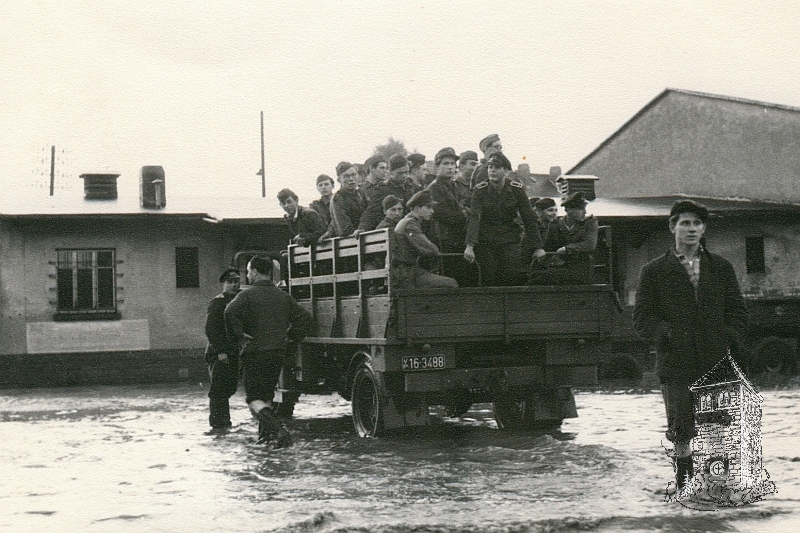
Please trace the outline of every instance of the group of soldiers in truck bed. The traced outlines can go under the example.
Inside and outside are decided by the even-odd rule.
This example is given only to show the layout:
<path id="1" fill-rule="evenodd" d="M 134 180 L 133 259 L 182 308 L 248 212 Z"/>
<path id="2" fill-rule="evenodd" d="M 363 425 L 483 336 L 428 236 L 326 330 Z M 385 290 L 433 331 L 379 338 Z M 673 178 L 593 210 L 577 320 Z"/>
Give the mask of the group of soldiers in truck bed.
<path id="1" fill-rule="evenodd" d="M 396 287 L 409 288 L 453 287 L 477 285 L 479 271 L 481 286 L 503 286 L 529 284 L 559 285 L 591 283 L 593 268 L 592 254 L 597 244 L 598 224 L 594 217 L 586 215 L 586 198 L 578 191 L 560 202 L 566 214 L 560 217 L 553 198 L 528 198 L 522 183 L 517 179 L 496 133 L 481 139 L 479 146 L 484 156 L 480 161 L 476 152 L 468 151 L 458 154 L 450 147 L 439 150 L 434 159 L 434 174 L 425 174 L 425 156 L 396 154 L 387 159 L 380 155 L 371 156 L 362 166 L 342 160 L 335 168 L 340 189 L 334 194 L 334 179 L 324 173 L 317 178 L 317 188 L 322 196 L 308 207 L 298 206 L 298 196 L 287 188 L 277 194 L 294 243 L 307 247 L 332 237 L 345 237 L 380 228 L 394 228 L 392 268 Z M 435 274 L 425 267 L 424 257 L 446 258 L 444 269 L 450 276 Z M 479 270 L 468 267 L 477 263 Z"/>

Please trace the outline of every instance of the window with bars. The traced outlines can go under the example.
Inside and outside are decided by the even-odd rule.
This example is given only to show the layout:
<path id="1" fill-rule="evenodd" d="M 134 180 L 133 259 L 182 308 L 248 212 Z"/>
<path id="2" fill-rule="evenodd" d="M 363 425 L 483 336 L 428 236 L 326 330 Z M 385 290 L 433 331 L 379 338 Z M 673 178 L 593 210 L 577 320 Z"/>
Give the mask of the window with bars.
<path id="1" fill-rule="evenodd" d="M 111 249 L 85 250 L 74 250 L 57 250 L 57 309 L 58 313 L 93 314 L 114 313 L 116 309 L 116 298 L 115 251 Z"/>

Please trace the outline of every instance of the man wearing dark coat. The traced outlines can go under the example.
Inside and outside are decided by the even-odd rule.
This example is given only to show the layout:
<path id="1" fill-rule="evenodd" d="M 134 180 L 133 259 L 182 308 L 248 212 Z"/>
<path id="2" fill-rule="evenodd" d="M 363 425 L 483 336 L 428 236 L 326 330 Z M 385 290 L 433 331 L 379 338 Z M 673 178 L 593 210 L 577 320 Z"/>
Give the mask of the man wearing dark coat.
<path id="1" fill-rule="evenodd" d="M 322 174 L 317 177 L 316 183 L 316 187 L 321 196 L 321 198 L 310 203 L 309 207 L 317 212 L 324 220 L 326 227 L 330 225 L 331 221 L 330 206 L 333 194 L 334 182 L 332 178 L 326 174 Z"/>
<path id="2" fill-rule="evenodd" d="M 358 171 L 354 165 L 348 162 L 342 161 L 336 167 L 337 176 L 340 183 L 340 189 L 333 197 L 331 202 L 332 236 L 337 237 L 345 237 L 357 234 L 359 221 L 367 204 L 367 200 L 363 192 L 358 189 L 357 182 Z"/>
<path id="3" fill-rule="evenodd" d="M 358 226 L 359 231 L 369 231 L 374 230 L 383 218 L 382 200 L 390 194 L 402 199 L 406 203 L 414 193 L 414 188 L 409 176 L 409 162 L 402 154 L 394 154 L 389 161 L 389 178 L 386 182 L 378 184 L 374 187 L 367 206 L 361 216 Z"/>
<path id="4" fill-rule="evenodd" d="M 210 411 L 209 418 L 212 433 L 222 433 L 231 427 L 229 400 L 238 388 L 239 364 L 238 346 L 227 336 L 224 317 L 224 312 L 227 305 L 236 295 L 240 289 L 240 276 L 238 270 L 234 268 L 229 268 L 224 271 L 219 278 L 219 282 L 223 284 L 222 292 L 213 298 L 208 305 L 205 327 L 205 333 L 208 340 L 205 352 L 205 359 L 209 369 L 210 389 L 208 394 Z"/>
<path id="5" fill-rule="evenodd" d="M 674 246 L 663 255 L 651 261 L 642 268 L 633 314 L 635 328 L 639 336 L 655 345 L 657 352 L 657 370 L 667 415 L 667 439 L 673 442 L 677 486 L 681 489 L 687 477 L 693 476 L 691 439 L 695 436 L 692 395 L 688 387 L 705 374 L 737 344 L 741 332 L 745 330 L 747 318 L 745 303 L 732 265 L 725 259 L 704 249 L 701 243 L 708 218 L 708 208 L 690 200 L 682 200 L 675 203 L 670 212 L 669 227 L 674 236 Z"/>
<path id="6" fill-rule="evenodd" d="M 325 233 L 327 226 L 322 218 L 314 209 L 304 207 L 298 205 L 298 196 L 292 191 L 286 188 L 279 191 L 277 196 L 279 203 L 286 213 L 284 219 L 289 229 L 292 243 L 302 246 L 310 246 L 316 243 L 321 236 Z"/>

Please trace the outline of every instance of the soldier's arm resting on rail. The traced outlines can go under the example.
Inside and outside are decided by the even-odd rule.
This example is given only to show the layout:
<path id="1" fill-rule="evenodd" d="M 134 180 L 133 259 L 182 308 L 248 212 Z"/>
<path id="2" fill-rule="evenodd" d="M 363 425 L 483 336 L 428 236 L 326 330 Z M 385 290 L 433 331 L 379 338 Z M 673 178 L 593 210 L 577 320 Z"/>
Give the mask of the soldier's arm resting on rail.
<path id="1" fill-rule="evenodd" d="M 582 239 L 577 242 L 567 244 L 563 247 L 566 253 L 593 253 L 595 250 L 597 245 L 599 226 L 597 219 L 592 214 L 586 218 L 584 229 L 585 232 Z"/>

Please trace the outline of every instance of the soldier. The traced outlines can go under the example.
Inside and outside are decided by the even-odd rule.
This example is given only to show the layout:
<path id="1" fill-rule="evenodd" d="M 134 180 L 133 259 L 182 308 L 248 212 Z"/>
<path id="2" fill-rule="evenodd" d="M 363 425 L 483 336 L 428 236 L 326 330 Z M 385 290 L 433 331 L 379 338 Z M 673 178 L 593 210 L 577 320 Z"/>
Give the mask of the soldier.
<path id="1" fill-rule="evenodd" d="M 503 147 L 498 134 L 490 134 L 480 141 L 479 147 L 485 156 L 476 167 L 471 176 L 470 184 L 472 190 L 479 184 L 488 180 L 488 171 L 486 163 L 491 155 L 495 153 L 502 153 Z"/>
<path id="2" fill-rule="evenodd" d="M 457 198 L 462 209 L 468 209 L 470 204 L 471 191 L 470 180 L 473 172 L 478 163 L 478 157 L 475 151 L 465 151 L 460 154 L 458 164 L 458 173 L 454 181 L 454 185 Z"/>
<path id="3" fill-rule="evenodd" d="M 422 191 L 413 195 L 406 204 L 410 211 L 397 225 L 394 230 L 395 238 L 392 242 L 393 251 L 392 258 L 392 283 L 397 288 L 457 288 L 458 284 L 455 279 L 430 272 L 419 266 L 418 259 L 422 257 L 435 257 L 439 255 L 439 248 L 425 236 L 422 230 L 421 222 L 432 218 L 434 212 L 432 196 L 428 191 Z"/>
<path id="4" fill-rule="evenodd" d="M 259 442 L 264 443 L 276 437 L 275 447 L 291 446 L 291 436 L 283 425 L 272 412 L 271 407 L 275 389 L 280 376 L 287 347 L 287 341 L 298 342 L 312 331 L 312 316 L 287 293 L 276 287 L 272 280 L 273 261 L 267 257 L 255 256 L 247 264 L 247 274 L 250 285 L 236 295 L 225 309 L 224 314 L 228 335 L 240 346 L 247 403 L 252 413 L 259 420 Z"/>
<path id="5" fill-rule="evenodd" d="M 747 312 L 734 269 L 727 260 L 704 249 L 701 243 L 709 213 L 706 207 L 691 200 L 680 200 L 672 206 L 668 227 L 675 238 L 672 248 L 642 267 L 633 313 L 634 325 L 639 336 L 655 345 L 657 352 L 657 370 L 666 411 L 667 423 L 666 437 L 674 444 L 673 456 L 677 487 L 682 488 L 687 477 L 694 477 L 691 440 L 695 435 L 693 400 L 689 386 L 704 375 L 735 346 L 746 327 Z"/>
<path id="6" fill-rule="evenodd" d="M 357 228 L 361 231 L 370 231 L 375 229 L 383 217 L 382 204 L 383 199 L 390 194 L 402 198 L 405 202 L 412 196 L 413 186 L 408 178 L 409 172 L 408 160 L 402 154 L 394 154 L 389 161 L 389 178 L 386 182 L 376 186 L 367 206 L 362 215 Z"/>
<path id="7" fill-rule="evenodd" d="M 340 182 L 340 189 L 331 200 L 332 236 L 344 237 L 357 234 L 359 221 L 367 204 L 366 196 L 358 189 L 356 180 L 358 172 L 355 166 L 349 162 L 341 161 L 336 168 L 338 181 Z"/>
<path id="8" fill-rule="evenodd" d="M 334 185 L 334 180 L 329 176 L 325 174 L 320 174 L 316 180 L 316 187 L 321 196 L 320 199 L 313 201 L 309 206 L 310 208 L 315 210 L 323 219 L 327 227 L 331 222 L 330 205 L 333 194 Z"/>
<path id="9" fill-rule="evenodd" d="M 505 175 L 511 168 L 510 161 L 501 153 L 497 152 L 491 155 L 487 162 L 489 180 L 478 184 L 473 193 L 467 228 L 466 245 L 463 257 L 470 263 L 478 261 L 481 271 L 484 285 L 517 285 L 520 280 L 521 250 L 520 246 L 521 230 L 515 219 L 518 215 L 523 223 L 527 239 L 531 241 L 535 257 L 542 257 L 545 253 L 543 249 L 535 215 L 526 195 L 522 184 L 506 179 Z"/>
<path id="10" fill-rule="evenodd" d="M 538 216 L 540 232 L 543 242 L 546 242 L 549 227 L 558 217 L 558 209 L 555 200 L 552 198 L 539 198 L 533 204 Z"/>
<path id="11" fill-rule="evenodd" d="M 383 199 L 382 204 L 384 218 L 375 229 L 386 229 L 384 228 L 394 229 L 399 221 L 403 218 L 404 208 L 404 203 L 402 199 L 392 195 L 388 195 Z"/>
<path id="12" fill-rule="evenodd" d="M 368 158 L 363 165 L 364 171 L 367 173 L 363 183 L 359 184 L 359 188 L 363 191 L 368 201 L 371 200 L 373 194 L 377 186 L 385 182 L 387 175 L 387 162 L 383 155 L 377 154 Z"/>
<path id="13" fill-rule="evenodd" d="M 598 240 L 598 223 L 595 217 L 586 215 L 586 201 L 582 192 L 575 192 L 562 202 L 566 215 L 549 224 L 544 250 L 556 253 L 547 260 L 545 271 L 532 271 L 530 283 L 540 285 L 575 285 L 592 283 L 594 270 L 593 255 Z"/>
<path id="14" fill-rule="evenodd" d="M 289 229 L 292 243 L 302 246 L 310 246 L 316 243 L 319 239 L 326 231 L 327 226 L 322 218 L 314 209 L 304 207 L 298 205 L 298 198 L 296 194 L 288 188 L 280 190 L 277 197 L 281 206 L 286 213 L 284 218 Z"/>
<path id="15" fill-rule="evenodd" d="M 408 156 L 409 168 L 409 178 L 414 187 L 414 193 L 424 189 L 426 185 L 425 182 L 425 165 L 426 159 L 423 154 L 413 153 Z"/>
<path id="16" fill-rule="evenodd" d="M 430 193 L 435 205 L 433 219 L 433 233 L 437 238 L 440 250 L 444 253 L 457 253 L 463 250 L 464 240 L 466 236 L 466 217 L 458 201 L 453 181 L 456 175 L 457 156 L 453 148 L 448 147 L 442 149 L 436 154 L 434 162 L 437 173 L 435 181 L 430 184 L 427 189 Z"/>
<path id="17" fill-rule="evenodd" d="M 224 312 L 227 305 L 240 290 L 240 275 L 236 268 L 228 268 L 220 275 L 219 280 L 222 285 L 222 292 L 213 298 L 208 305 L 205 327 L 205 333 L 208 341 L 205 353 L 205 359 L 208 365 L 210 382 L 209 399 L 210 412 L 209 416 L 210 434 L 225 433 L 231 426 L 229 399 L 236 391 L 238 386 L 239 364 L 238 346 L 226 336 Z"/>

